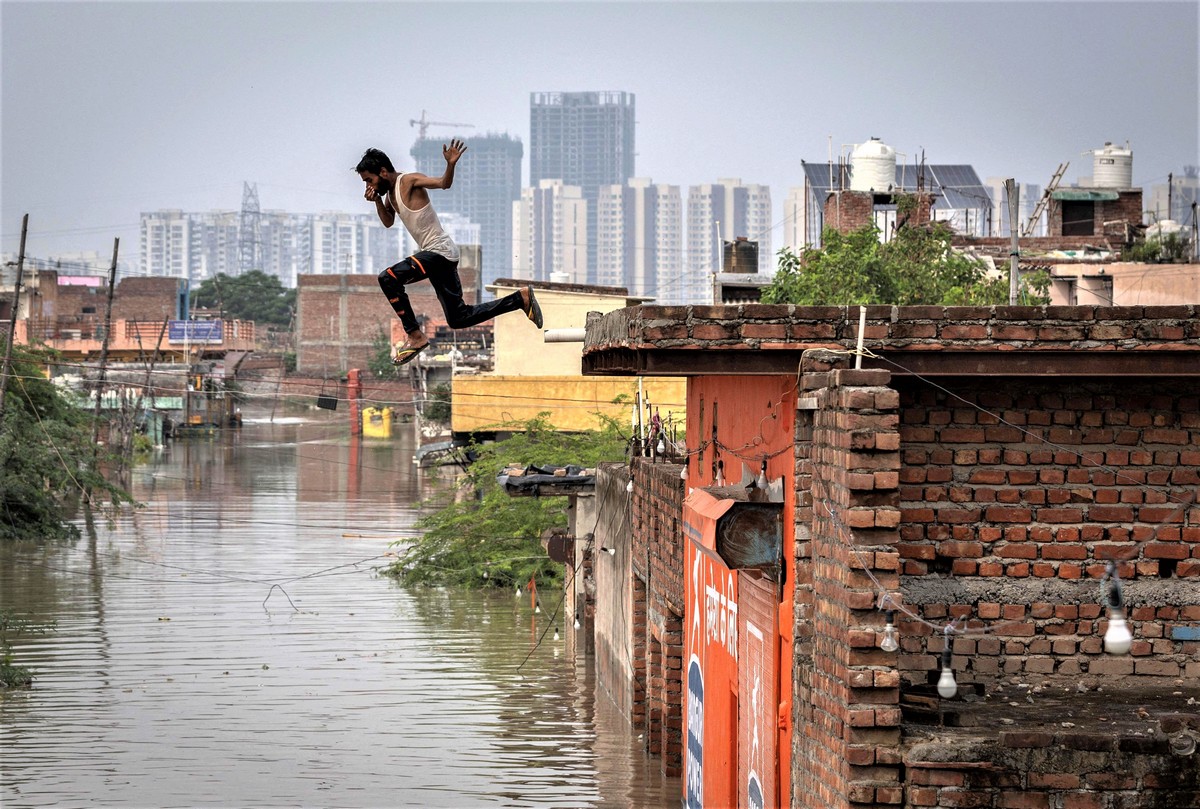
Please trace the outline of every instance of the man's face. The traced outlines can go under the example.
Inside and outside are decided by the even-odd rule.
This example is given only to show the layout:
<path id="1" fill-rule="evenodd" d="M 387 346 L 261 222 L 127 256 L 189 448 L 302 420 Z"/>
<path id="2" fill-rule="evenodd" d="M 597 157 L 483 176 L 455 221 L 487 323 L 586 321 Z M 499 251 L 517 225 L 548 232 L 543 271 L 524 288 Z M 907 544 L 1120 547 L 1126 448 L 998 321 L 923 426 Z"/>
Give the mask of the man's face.
<path id="1" fill-rule="evenodd" d="M 360 171 L 360 176 L 368 187 L 373 188 L 377 196 L 382 196 L 387 193 L 390 187 L 388 182 L 385 176 L 374 174 L 368 171 Z M 386 176 L 386 168 L 384 172 Z"/>

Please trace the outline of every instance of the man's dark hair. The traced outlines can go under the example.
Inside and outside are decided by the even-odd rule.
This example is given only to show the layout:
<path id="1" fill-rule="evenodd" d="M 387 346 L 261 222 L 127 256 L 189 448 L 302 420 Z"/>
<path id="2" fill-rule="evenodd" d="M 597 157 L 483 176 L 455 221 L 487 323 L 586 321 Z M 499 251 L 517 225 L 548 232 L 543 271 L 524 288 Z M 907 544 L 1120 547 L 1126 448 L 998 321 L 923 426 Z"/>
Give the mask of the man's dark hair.
<path id="1" fill-rule="evenodd" d="M 396 172 L 391 161 L 385 153 L 378 149 L 372 148 L 368 148 L 364 153 L 362 158 L 354 169 L 357 172 L 368 172 L 376 175 L 380 174 L 382 169 L 386 169 L 391 172 Z"/>

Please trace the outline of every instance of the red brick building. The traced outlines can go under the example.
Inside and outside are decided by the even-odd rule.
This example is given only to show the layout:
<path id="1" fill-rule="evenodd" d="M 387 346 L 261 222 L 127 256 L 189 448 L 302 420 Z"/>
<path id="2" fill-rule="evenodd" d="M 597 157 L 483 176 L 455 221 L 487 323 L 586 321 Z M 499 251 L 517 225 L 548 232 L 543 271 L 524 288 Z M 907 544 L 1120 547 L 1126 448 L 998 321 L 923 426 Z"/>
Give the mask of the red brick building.
<path id="1" fill-rule="evenodd" d="M 862 368 L 855 370 L 858 308 L 747 305 L 724 307 L 637 307 L 611 313 L 588 327 L 584 373 L 679 375 L 689 377 L 686 488 L 669 482 L 681 467 L 635 461 L 627 536 L 617 519 L 596 542 L 614 550 L 606 576 L 630 582 L 626 637 L 597 638 L 598 668 L 610 691 L 629 693 L 633 716 L 667 770 L 682 770 L 688 805 L 718 805 L 729 789 L 739 804 L 809 807 L 1033 806 L 1060 809 L 1200 806 L 1200 526 L 1200 307 L 867 307 Z M 739 677 L 704 678 L 704 711 L 695 708 L 688 655 L 675 634 L 763 614 L 745 596 L 771 576 L 741 568 L 721 598 L 689 598 L 695 541 L 686 515 L 702 489 L 715 502 L 759 473 L 784 492 L 783 558 L 771 589 L 783 617 L 771 639 L 780 677 L 775 692 L 753 677 L 745 644 L 729 648 Z M 1134 642 L 1126 655 L 1104 651 L 1115 581 L 1106 575 L 1113 562 Z M 765 699 L 778 714 L 773 765 L 746 766 L 768 740 L 747 704 Z M 936 689 L 946 648 L 956 696 L 940 698 Z M 595 622 L 620 632 L 599 587 Z M 880 647 L 889 610 L 899 635 L 895 652 Z M 711 705 L 720 705 L 725 738 L 709 734 Z M 601 500 L 599 526 L 612 508 Z"/>
<path id="2" fill-rule="evenodd" d="M 298 372 L 329 377 L 340 376 L 351 368 L 366 368 L 376 336 L 381 330 L 393 344 L 404 338 L 398 319 L 380 289 L 376 275 L 300 275 L 297 279 L 297 310 L 295 331 Z M 445 316 L 432 288 L 427 282 L 407 286 L 406 291 L 426 333 L 432 338 L 439 327 L 446 327 Z M 465 299 L 469 304 L 479 303 L 478 248 L 463 245 L 459 271 Z"/>

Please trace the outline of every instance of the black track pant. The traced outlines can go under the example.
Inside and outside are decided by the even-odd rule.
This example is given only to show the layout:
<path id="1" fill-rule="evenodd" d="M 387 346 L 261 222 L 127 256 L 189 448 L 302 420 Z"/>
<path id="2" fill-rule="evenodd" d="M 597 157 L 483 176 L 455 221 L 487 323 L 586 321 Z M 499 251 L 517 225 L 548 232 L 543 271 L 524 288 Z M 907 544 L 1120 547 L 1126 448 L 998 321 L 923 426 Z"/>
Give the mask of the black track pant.
<path id="1" fill-rule="evenodd" d="M 507 312 L 523 310 L 523 301 L 519 291 L 499 299 L 472 306 L 465 303 L 456 263 L 437 253 L 421 251 L 380 272 L 378 276 L 380 286 L 408 334 L 421 328 L 405 291 L 406 285 L 427 279 L 433 287 L 443 309 L 449 326 L 454 329 L 468 328 Z"/>

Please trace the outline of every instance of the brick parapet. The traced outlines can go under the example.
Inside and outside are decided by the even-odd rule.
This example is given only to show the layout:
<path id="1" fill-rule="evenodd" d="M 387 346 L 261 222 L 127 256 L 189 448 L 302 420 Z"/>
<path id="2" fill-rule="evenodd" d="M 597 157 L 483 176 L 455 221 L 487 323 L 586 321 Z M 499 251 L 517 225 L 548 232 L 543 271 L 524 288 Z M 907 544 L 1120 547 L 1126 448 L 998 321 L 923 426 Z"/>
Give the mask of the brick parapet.
<path id="1" fill-rule="evenodd" d="M 904 791 L 906 807 L 1002 807 L 1048 809 L 1109 809 L 1115 807 L 1165 807 L 1200 806 L 1200 762 L 1193 756 L 1172 753 L 1172 736 L 1161 729 L 1165 722 L 1146 722 L 1136 729 L 1115 730 L 1080 729 L 1072 721 L 1045 725 L 1018 727 L 982 735 L 959 734 L 957 739 L 916 740 L 905 752 L 903 759 L 907 775 Z"/>
<path id="2" fill-rule="evenodd" d="M 816 764 L 795 772 L 794 805 L 876 806 L 901 802 L 899 677 L 895 669 L 895 654 L 878 650 L 877 637 L 883 626 L 877 606 L 881 593 L 898 589 L 898 556 L 892 547 L 899 539 L 899 395 L 889 387 L 891 374 L 878 370 L 853 370 L 832 367 L 803 374 L 796 431 L 797 531 L 796 657 L 795 661 L 796 727 L 793 759 Z"/>
<path id="3" fill-rule="evenodd" d="M 1168 306 L 1097 307 L 1093 306 L 993 306 L 989 307 L 891 306 L 868 306 L 864 336 L 872 349 L 922 349 L 935 351 L 1078 350 L 1188 350 L 1200 353 L 1200 304 Z M 812 307 L 789 305 L 745 304 L 722 306 L 636 306 L 610 312 L 587 328 L 584 355 L 616 348 L 694 350 L 717 347 L 732 350 L 824 347 L 843 348 L 858 337 L 859 307 Z"/>
<path id="4" fill-rule="evenodd" d="M 662 771 L 669 776 L 678 776 L 682 768 L 682 703 L 684 580 L 682 512 L 686 485 L 681 477 L 682 465 L 638 456 L 633 460 L 631 475 L 635 483 L 631 501 L 632 559 L 633 571 L 644 597 L 642 624 L 634 629 L 635 636 L 643 639 L 634 653 L 641 656 L 634 667 L 642 673 L 640 687 L 645 696 L 646 750 L 661 758 Z"/>

